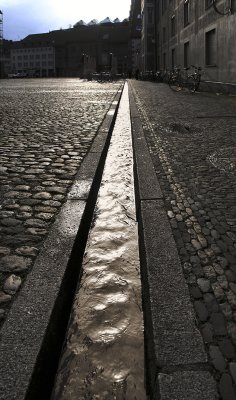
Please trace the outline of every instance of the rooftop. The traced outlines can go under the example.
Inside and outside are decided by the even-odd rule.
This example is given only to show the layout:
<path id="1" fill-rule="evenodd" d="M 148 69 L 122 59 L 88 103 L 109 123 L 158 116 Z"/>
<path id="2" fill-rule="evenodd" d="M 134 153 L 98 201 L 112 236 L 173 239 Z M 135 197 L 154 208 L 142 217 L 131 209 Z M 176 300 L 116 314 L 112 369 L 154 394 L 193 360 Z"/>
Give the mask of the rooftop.
<path id="1" fill-rule="evenodd" d="M 119 18 L 114 18 L 116 19 L 112 20 L 108 17 L 105 18 L 105 19 L 99 22 L 95 19 L 93 19 L 88 23 L 87 23 L 82 20 L 81 20 L 76 23 L 75 23 L 73 27 L 82 26 L 88 26 L 100 24 L 114 24 L 122 22 L 128 22 L 128 18 L 127 18 L 122 21 L 121 22 Z"/>

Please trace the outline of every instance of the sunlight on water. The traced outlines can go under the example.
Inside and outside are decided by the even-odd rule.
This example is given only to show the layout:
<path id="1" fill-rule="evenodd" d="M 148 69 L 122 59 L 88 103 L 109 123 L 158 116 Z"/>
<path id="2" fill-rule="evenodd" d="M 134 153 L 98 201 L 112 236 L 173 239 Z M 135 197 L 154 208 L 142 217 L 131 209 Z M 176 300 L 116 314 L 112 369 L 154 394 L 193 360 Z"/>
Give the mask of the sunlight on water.
<path id="1" fill-rule="evenodd" d="M 73 308 L 66 345 L 62 356 L 53 399 L 71 400 L 76 399 L 92 399 L 110 400 L 115 399 L 142 400 L 146 398 L 144 386 L 144 356 L 143 333 L 143 318 L 141 304 L 141 290 L 138 249 L 137 224 L 135 217 L 135 213 L 131 132 L 128 103 L 128 90 L 125 86 L 109 150 L 97 203 L 93 226 L 90 233 L 83 263 L 83 274 Z"/>

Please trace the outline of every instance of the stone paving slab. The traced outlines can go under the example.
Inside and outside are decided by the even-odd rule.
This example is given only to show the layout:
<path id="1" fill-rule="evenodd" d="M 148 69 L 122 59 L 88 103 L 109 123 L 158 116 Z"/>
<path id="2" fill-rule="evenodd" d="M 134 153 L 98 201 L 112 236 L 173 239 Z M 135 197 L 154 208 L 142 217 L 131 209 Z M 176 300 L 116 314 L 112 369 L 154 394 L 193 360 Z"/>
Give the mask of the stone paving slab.
<path id="1" fill-rule="evenodd" d="M 50 389 L 55 371 L 59 354 L 68 320 L 69 312 L 80 271 L 79 266 L 85 244 L 97 189 L 100 179 L 106 151 L 109 144 L 110 135 L 118 107 L 121 91 L 121 85 L 115 87 L 110 84 L 112 98 L 109 104 L 108 100 L 108 113 L 100 114 L 101 130 L 95 131 L 96 137 L 86 157 L 77 167 L 73 174 L 73 184 L 70 188 L 68 197 L 65 196 L 67 191 L 62 190 L 64 203 L 55 219 L 55 223 L 47 226 L 47 237 L 40 246 L 40 252 L 34 260 L 33 267 L 25 279 L 24 285 L 15 298 L 1 330 L 0 351 L 0 369 L 1 373 L 0 388 L 0 398 L 5 400 L 46 398 Z M 21 271 L 25 271 L 25 265 L 18 262 L 15 269 L 19 276 Z M 62 80 L 67 89 L 68 80 Z M 76 82 L 78 93 L 81 89 L 80 85 Z M 38 147 L 33 150 L 37 158 Z M 50 196 L 52 202 L 59 200 Z M 43 198 L 49 199 L 49 196 L 44 194 Z M 50 93 L 53 90 L 49 84 Z M 79 243 L 74 246 L 76 239 Z M 91 167 L 88 172 L 87 165 Z"/>
<path id="2" fill-rule="evenodd" d="M 162 213 L 169 222 L 169 229 L 174 240 L 182 272 L 187 284 L 190 298 L 195 312 L 194 319 L 197 327 L 201 334 L 209 361 L 204 365 L 216 380 L 219 398 L 223 400 L 236 399 L 235 378 L 236 313 L 235 315 L 236 293 L 235 289 L 236 241 L 235 233 L 236 229 L 236 156 L 236 129 L 235 98 L 210 94 L 173 93 L 167 85 L 144 82 L 130 81 L 139 113 L 140 121 L 163 196 L 163 203 L 156 218 Z M 153 254 L 165 245 L 150 236 L 142 244 L 144 266 L 148 255 L 146 248 L 157 246 Z M 153 357 L 153 347 L 149 348 L 151 370 L 155 369 L 155 361 Z M 144 230 L 144 238 L 150 226 L 153 226 L 153 236 L 155 228 L 150 212 L 147 231 Z M 175 289 L 175 277 L 173 273 L 170 277 L 169 287 Z M 200 372 L 204 364 L 195 364 L 194 370 Z M 150 260 L 150 265 L 157 265 L 158 256 Z M 164 287 L 158 287 L 156 296 L 165 292 Z M 149 337 L 150 342 L 155 339 L 155 334 Z M 148 304 L 148 295 L 143 302 Z M 167 291 L 166 300 L 171 292 Z M 178 303 L 181 295 L 177 294 Z M 159 229 L 157 221 L 155 229 Z M 161 273 L 160 280 L 165 275 Z M 210 394 L 204 397 L 212 398 Z M 191 386 L 195 388 L 195 381 Z M 157 273 L 156 280 L 160 279 Z M 154 386 L 154 376 L 152 380 Z"/>
<path id="3" fill-rule="evenodd" d="M 162 400 L 201 400 L 208 400 L 210 399 L 215 400 L 218 398 L 217 394 L 215 390 L 215 383 L 212 377 L 209 372 L 201 371 L 181 371 L 177 372 L 168 374 L 160 374 L 158 378 L 159 388 Z"/>

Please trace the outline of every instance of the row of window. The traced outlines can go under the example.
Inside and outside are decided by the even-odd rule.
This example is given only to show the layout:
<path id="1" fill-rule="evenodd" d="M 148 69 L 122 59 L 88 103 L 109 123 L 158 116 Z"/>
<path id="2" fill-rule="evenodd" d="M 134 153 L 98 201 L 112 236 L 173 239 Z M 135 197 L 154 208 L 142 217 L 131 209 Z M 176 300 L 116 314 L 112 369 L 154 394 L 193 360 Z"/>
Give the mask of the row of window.
<path id="1" fill-rule="evenodd" d="M 51 47 L 45 47 L 41 48 L 30 48 L 26 49 L 28 48 L 18 49 L 12 49 L 11 52 L 14 53 L 25 53 L 40 52 L 45 51 L 43 52 L 49 51 L 53 51 L 53 48 Z"/>
<path id="2" fill-rule="evenodd" d="M 185 0 L 184 3 L 184 26 L 187 26 L 190 22 L 190 0 Z M 207 9 L 213 4 L 213 0 L 205 0 L 205 9 Z"/>
<path id="3" fill-rule="evenodd" d="M 21 63 L 23 62 L 14 63 L 12 64 L 13 68 L 14 69 L 23 67 L 27 68 L 32 67 L 49 66 L 53 66 L 55 62 L 51 61 L 46 62 L 46 61 L 41 62 L 37 61 L 39 62 L 27 62 Z"/>
<path id="4" fill-rule="evenodd" d="M 189 0 L 186 0 L 184 3 L 184 26 L 186 26 L 188 25 L 190 21 L 189 14 Z M 170 34 L 172 38 L 176 33 L 176 17 L 174 13 L 171 17 L 170 22 Z M 166 27 L 163 27 L 162 32 L 163 43 L 165 43 L 166 39 Z M 148 15 L 148 23 L 151 23 L 151 20 Z M 158 36 L 158 40 L 157 41 L 159 45 L 159 34 Z"/>
<path id="5" fill-rule="evenodd" d="M 168 1 L 166 0 L 162 0 L 162 1 L 157 3 L 157 7 L 160 7 L 159 3 L 160 4 L 161 2 L 161 11 L 162 15 L 164 14 L 167 9 L 168 3 Z M 190 0 L 185 0 L 184 3 L 184 14 L 185 12 L 189 13 L 189 10 Z M 209 8 L 213 3 L 213 0 L 205 0 L 205 9 Z M 169 4 L 173 3 L 172 2 L 172 0 L 169 0 Z M 193 0 L 194 3 L 195 0 Z"/>
<path id="6" fill-rule="evenodd" d="M 214 29 L 205 33 L 205 65 L 208 66 L 216 66 L 217 62 L 217 48 L 216 33 L 216 29 Z M 189 41 L 184 43 L 184 67 L 186 67 L 190 66 L 191 62 L 191 50 L 190 43 Z M 176 50 L 175 48 L 171 50 L 171 64 L 172 68 L 177 64 L 176 55 Z M 162 61 L 163 69 L 166 69 L 167 65 L 166 60 L 166 55 L 165 51 L 162 55 Z M 158 57 L 158 65 L 160 69 L 160 57 Z"/>
<path id="7" fill-rule="evenodd" d="M 183 4 L 183 16 L 184 26 L 187 26 L 190 22 L 190 9 L 191 1 L 194 1 L 192 0 L 185 0 Z M 162 15 L 164 14 L 167 8 L 168 3 L 167 0 L 162 0 Z M 213 4 L 213 0 L 205 0 L 205 9 L 207 9 Z M 160 12 L 158 12 L 157 14 L 158 20 L 160 16 Z M 173 15 L 172 19 L 176 20 L 175 19 L 175 16 Z M 169 5 L 172 1 L 173 0 L 169 0 Z M 157 8 L 159 4 L 160 3 L 157 3 Z M 173 24 L 175 24 L 175 21 L 173 21 Z M 174 32 L 173 35 L 175 34 Z M 174 31 L 175 33 L 175 30 Z"/>
<path id="8" fill-rule="evenodd" d="M 30 59 L 31 60 L 36 59 L 40 60 L 38 59 L 53 59 L 54 57 L 54 55 L 52 54 L 28 54 L 30 55 L 24 54 L 26 55 L 16 55 L 18 56 L 13 55 L 12 58 L 14 60 L 26 60 Z"/>
<path id="9" fill-rule="evenodd" d="M 176 20 L 175 16 L 173 16 L 171 17 L 170 28 L 170 36 L 172 37 L 176 35 Z M 165 26 L 162 29 L 162 43 L 166 43 L 167 39 L 168 41 L 167 34 L 167 30 Z M 161 34 L 157 33 L 157 46 L 161 45 L 160 44 L 160 35 Z M 209 35 L 210 37 L 210 32 Z"/>

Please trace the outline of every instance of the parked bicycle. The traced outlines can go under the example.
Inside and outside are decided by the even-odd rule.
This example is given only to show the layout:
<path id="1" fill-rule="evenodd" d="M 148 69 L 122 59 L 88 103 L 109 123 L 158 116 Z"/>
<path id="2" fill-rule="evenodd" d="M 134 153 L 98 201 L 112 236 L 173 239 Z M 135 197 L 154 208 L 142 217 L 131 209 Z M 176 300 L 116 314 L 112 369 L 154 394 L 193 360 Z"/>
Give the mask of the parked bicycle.
<path id="1" fill-rule="evenodd" d="M 156 72 L 156 77 L 155 81 L 158 82 L 168 83 L 169 79 L 169 77 L 170 71 L 167 69 L 163 70 L 160 70 Z"/>
<path id="2" fill-rule="evenodd" d="M 175 67 L 173 71 L 169 73 L 169 78 L 168 83 L 171 89 L 175 91 L 179 91 L 185 89 L 183 88 L 187 88 L 190 92 L 194 93 L 198 90 L 201 80 L 201 67 L 197 67 L 193 65 L 190 66 L 194 69 L 194 71 L 190 73 L 188 72 L 190 68 L 190 67 L 186 68 L 185 67 L 183 72 L 180 67 Z"/>

